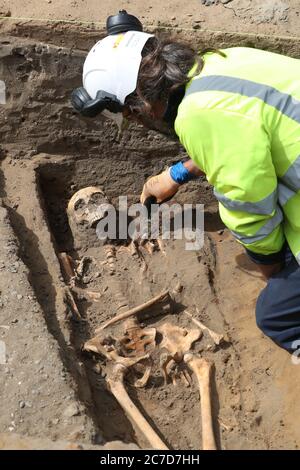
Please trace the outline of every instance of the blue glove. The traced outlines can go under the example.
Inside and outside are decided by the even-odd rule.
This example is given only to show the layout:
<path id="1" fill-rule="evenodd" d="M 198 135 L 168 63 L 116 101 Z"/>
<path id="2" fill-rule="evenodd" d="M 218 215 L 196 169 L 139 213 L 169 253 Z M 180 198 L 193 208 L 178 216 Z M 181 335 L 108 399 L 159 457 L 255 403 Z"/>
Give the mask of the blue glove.
<path id="1" fill-rule="evenodd" d="M 173 180 L 177 183 L 179 184 L 183 184 L 195 178 L 197 178 L 197 176 L 192 173 L 187 169 L 185 167 L 182 162 L 178 162 L 170 167 L 170 175 Z"/>

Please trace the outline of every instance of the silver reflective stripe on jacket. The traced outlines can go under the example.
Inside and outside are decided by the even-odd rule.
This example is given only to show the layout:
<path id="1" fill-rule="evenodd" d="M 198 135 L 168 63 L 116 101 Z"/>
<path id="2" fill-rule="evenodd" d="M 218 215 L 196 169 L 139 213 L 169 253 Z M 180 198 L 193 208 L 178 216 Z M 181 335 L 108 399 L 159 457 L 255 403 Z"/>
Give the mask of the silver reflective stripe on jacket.
<path id="1" fill-rule="evenodd" d="M 295 191 L 296 191 L 300 190 L 300 156 L 297 157 L 297 158 L 287 171 L 281 178 L 281 179 L 287 186 Z"/>
<path id="2" fill-rule="evenodd" d="M 279 183 L 278 186 L 278 197 L 279 203 L 281 207 L 284 207 L 287 203 L 296 193 L 282 183 Z"/>
<path id="3" fill-rule="evenodd" d="M 219 192 L 214 189 L 214 193 L 219 202 L 223 205 L 226 209 L 234 211 L 240 211 L 253 214 L 265 215 L 269 215 L 273 213 L 276 208 L 277 202 L 277 187 L 271 194 L 262 200 L 257 202 L 246 202 L 238 200 L 234 200 L 229 198 L 223 194 Z"/>
<path id="4" fill-rule="evenodd" d="M 245 244 L 251 244 L 261 240 L 265 238 L 272 233 L 275 228 L 282 222 L 283 218 L 283 214 L 279 206 L 277 206 L 275 215 L 267 221 L 265 225 L 259 229 L 257 233 L 255 235 L 251 236 L 246 236 L 234 231 L 231 231 L 235 238 L 236 238 L 240 241 Z"/>
<path id="5" fill-rule="evenodd" d="M 212 75 L 194 79 L 188 87 L 185 94 L 185 97 L 197 92 L 210 91 L 221 91 L 240 94 L 244 96 L 256 98 L 261 100 L 279 111 L 283 114 L 300 124 L 300 101 L 297 100 L 290 95 L 282 92 L 268 85 L 234 77 L 218 75 Z"/>

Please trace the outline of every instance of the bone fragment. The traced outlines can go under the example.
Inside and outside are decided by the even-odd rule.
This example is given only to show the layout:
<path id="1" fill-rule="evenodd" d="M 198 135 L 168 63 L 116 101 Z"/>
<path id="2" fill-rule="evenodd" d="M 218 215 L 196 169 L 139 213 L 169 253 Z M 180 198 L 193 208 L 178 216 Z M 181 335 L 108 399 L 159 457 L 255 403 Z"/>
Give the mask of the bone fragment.
<path id="1" fill-rule="evenodd" d="M 64 299 L 71 309 L 73 314 L 77 320 L 82 320 L 82 318 L 79 311 L 70 288 L 66 286 L 63 290 L 64 290 Z"/>
<path id="2" fill-rule="evenodd" d="M 157 238 L 157 243 L 159 247 L 160 250 L 164 256 L 167 256 L 167 254 L 164 248 L 163 240 L 159 238 Z"/>
<path id="3" fill-rule="evenodd" d="M 190 312 L 186 311 L 184 312 L 190 317 L 194 324 L 195 324 L 202 329 L 201 330 L 207 331 L 213 340 L 216 345 L 218 345 L 225 341 L 224 335 L 223 334 L 219 334 L 210 329 L 197 319 L 194 318 Z"/>

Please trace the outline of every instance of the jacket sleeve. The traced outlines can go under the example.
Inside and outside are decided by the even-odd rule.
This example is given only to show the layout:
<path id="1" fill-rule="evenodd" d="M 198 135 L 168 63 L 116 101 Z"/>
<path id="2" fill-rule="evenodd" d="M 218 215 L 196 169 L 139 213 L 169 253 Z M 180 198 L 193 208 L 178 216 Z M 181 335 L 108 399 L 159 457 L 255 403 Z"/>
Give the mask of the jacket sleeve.
<path id="1" fill-rule="evenodd" d="M 214 186 L 214 192 L 219 202 L 220 216 L 224 223 L 231 231 L 235 238 L 251 252 L 263 255 L 269 255 L 281 251 L 285 241 L 282 224 L 283 216 L 282 211 L 278 204 L 277 183 L 277 178 L 271 155 L 270 138 L 260 119 L 250 118 L 240 113 L 215 109 L 195 109 L 188 116 L 182 117 L 176 125 L 176 130 L 181 142 L 190 156 L 200 168 L 206 173 L 208 181 Z"/>

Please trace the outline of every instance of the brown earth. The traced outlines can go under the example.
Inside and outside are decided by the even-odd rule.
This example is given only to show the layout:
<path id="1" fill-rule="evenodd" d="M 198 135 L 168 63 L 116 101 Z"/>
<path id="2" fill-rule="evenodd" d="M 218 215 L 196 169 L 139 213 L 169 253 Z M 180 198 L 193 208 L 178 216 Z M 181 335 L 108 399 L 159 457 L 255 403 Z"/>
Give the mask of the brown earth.
<path id="1" fill-rule="evenodd" d="M 152 317 L 146 322 L 157 328 L 166 321 L 190 329 L 193 325 L 185 312 L 190 312 L 211 328 L 226 335 L 228 341 L 216 348 L 207 334 L 195 344 L 195 351 L 215 362 L 213 395 L 214 423 L 218 445 L 221 449 L 244 449 L 297 448 L 300 441 L 299 427 L 295 418 L 300 410 L 296 394 L 300 382 L 298 368 L 292 365 L 289 355 L 279 349 L 258 331 L 254 316 L 255 300 L 264 283 L 220 221 L 211 189 L 205 181 L 191 183 L 181 190 L 176 198 L 178 202 L 205 203 L 205 244 L 202 250 L 186 251 L 182 240 L 165 241 L 165 254 L 156 249 L 151 256 L 143 247 L 140 258 L 123 249 L 116 249 L 114 274 L 106 263 L 105 250 L 92 230 L 77 244 L 72 238 L 66 214 L 67 202 L 77 189 L 98 184 L 115 204 L 119 195 L 128 195 L 130 202 L 136 202 L 145 178 L 160 171 L 169 163 L 185 154 L 176 142 L 134 125 L 121 135 L 109 121 L 84 119 L 75 114 L 69 104 L 70 91 L 80 84 L 81 67 L 86 51 L 103 32 L 92 25 L 15 21 L 14 17 L 103 21 L 105 16 L 128 3 L 104 2 L 98 19 L 99 2 L 89 2 L 88 13 L 85 2 L 51 2 L 1 3 L 3 13 L 11 12 L 11 17 L 2 23 L 0 77 L 6 84 L 7 104 L 0 109 L 1 163 L 0 260 L 0 287 L 1 291 L 0 338 L 6 345 L 7 360 L 0 367 L 4 379 L 1 383 L 0 443 L 2 447 L 62 448 L 72 441 L 82 446 L 99 445 L 112 441 L 134 442 L 143 447 L 150 446 L 126 416 L 108 390 L 105 379 L 106 362 L 82 352 L 82 344 L 94 335 L 94 329 L 117 312 L 121 301 L 128 307 L 136 306 L 167 288 L 172 291 L 180 285 L 175 312 Z M 167 1 L 158 11 L 159 2 L 151 2 L 141 10 L 140 2 L 130 2 L 130 11 L 144 15 L 147 24 L 157 27 L 157 17 L 165 28 L 178 23 L 177 35 L 200 45 L 250 45 L 299 56 L 300 40 L 257 35 L 259 32 L 285 34 L 295 25 L 295 2 L 234 2 L 207 6 L 198 1 L 184 7 L 178 2 L 172 2 L 175 20 L 170 18 Z M 169 447 L 176 449 L 201 449 L 201 424 L 196 381 L 188 388 L 182 382 L 164 384 L 157 351 L 150 380 L 145 388 L 137 389 L 127 382 L 128 393 Z M 66 252 L 79 262 L 85 255 L 93 259 L 79 288 L 101 293 L 101 301 L 95 302 L 75 296 L 83 321 L 75 322 L 64 299 L 66 283 L 57 256 L 61 252 Z M 196 17 L 205 20 L 205 26 L 222 32 L 202 31 L 203 23 L 196 23 Z M 118 337 L 122 331 L 121 324 L 108 330 Z"/>
<path id="2" fill-rule="evenodd" d="M 87 2 L 83 0 L 67 0 L 63 2 L 59 0 L 29 0 L 25 3 L 18 0 L 0 0 L 0 16 L 10 16 L 10 22 L 14 22 L 16 18 L 37 20 L 41 22 L 48 20 L 52 22 L 59 21 L 66 21 L 79 23 L 83 26 L 92 23 L 98 26 L 104 25 L 108 15 L 114 14 L 120 9 L 124 8 L 142 19 L 146 27 L 167 26 L 173 30 L 179 28 L 190 30 L 197 29 L 232 32 L 241 32 L 297 36 L 299 32 L 299 15 L 300 9 L 298 0 L 233 0 L 229 1 L 219 0 L 192 0 L 183 3 L 179 0 L 172 1 L 168 0 L 162 2 L 158 0 L 152 0 L 148 2 L 142 2 L 138 0 L 111 0 L 107 1 L 91 0 Z"/>

